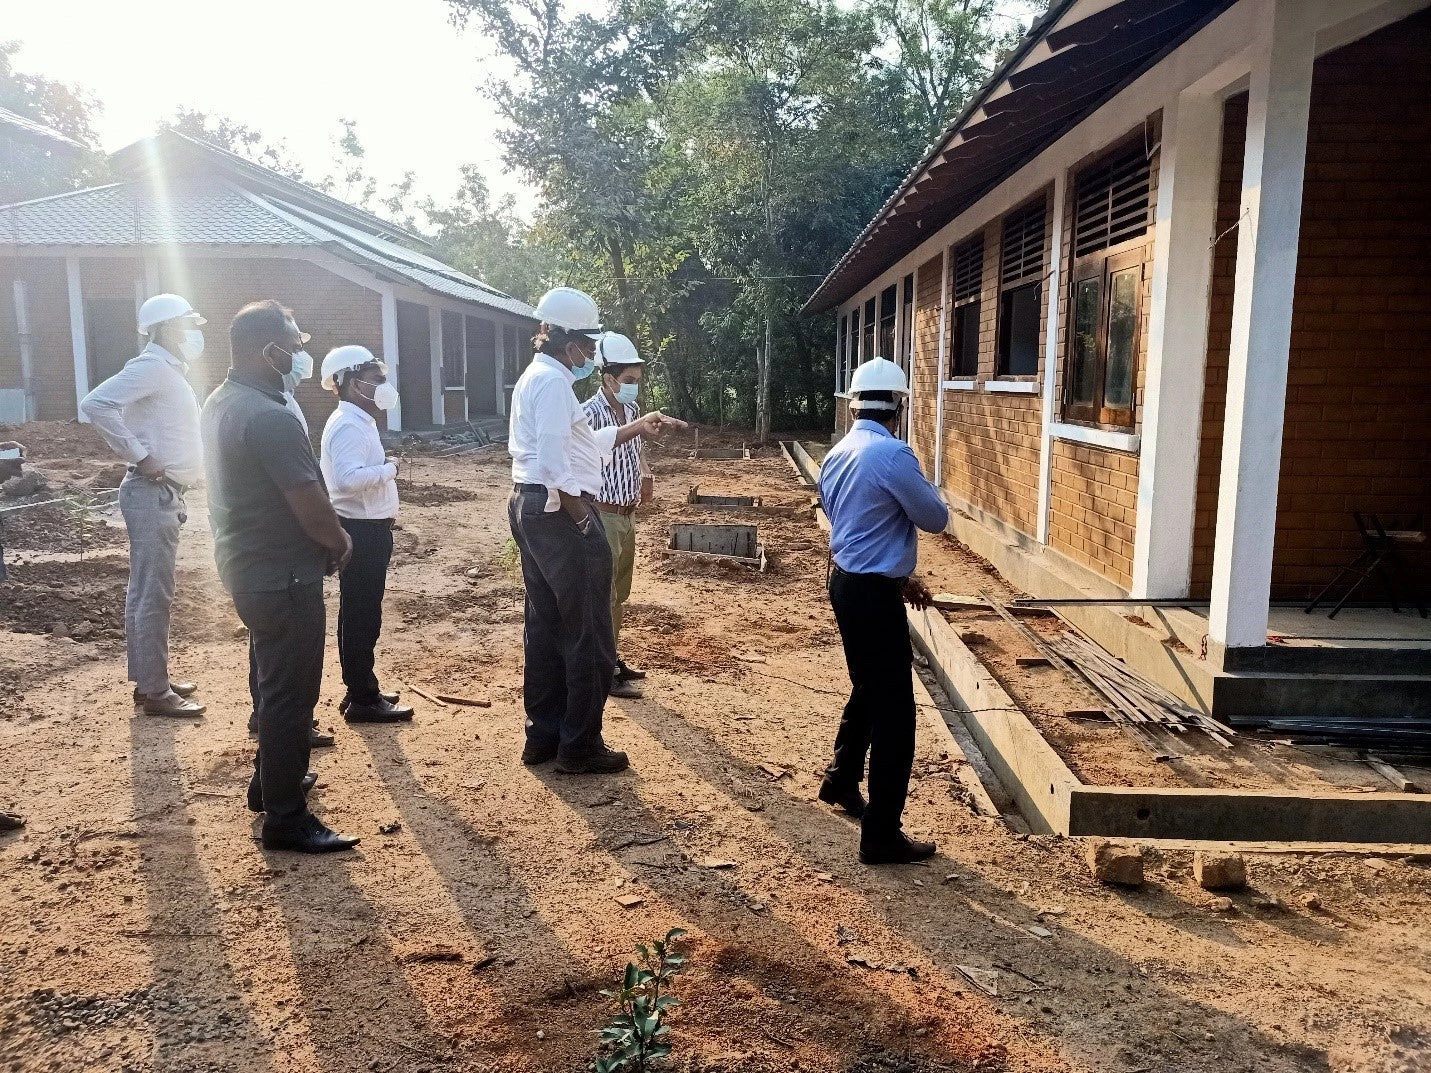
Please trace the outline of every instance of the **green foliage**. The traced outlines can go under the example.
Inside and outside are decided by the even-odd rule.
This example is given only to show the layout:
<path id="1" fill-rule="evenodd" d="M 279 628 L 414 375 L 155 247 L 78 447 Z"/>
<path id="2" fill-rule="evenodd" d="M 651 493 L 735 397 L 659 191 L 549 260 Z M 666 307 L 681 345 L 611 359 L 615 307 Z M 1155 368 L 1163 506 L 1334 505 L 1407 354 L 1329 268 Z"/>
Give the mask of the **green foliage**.
<path id="1" fill-rule="evenodd" d="M 22 48 L 18 42 L 0 42 L 0 106 L 88 145 L 94 144 L 93 121 L 101 106 L 92 96 L 77 87 L 35 75 L 17 72 L 12 61 Z M 108 172 L 105 156 L 99 152 L 69 153 L 5 141 L 0 147 L 0 205 L 62 192 L 105 181 Z"/>
<path id="2" fill-rule="evenodd" d="M 602 1046 L 607 1052 L 596 1061 L 595 1073 L 647 1073 L 653 1063 L 667 1058 L 672 1050 L 665 1018 L 668 1011 L 679 1004 L 677 999 L 667 993 L 676 975 L 684 971 L 688 958 L 673 948 L 687 933 L 680 928 L 669 931 L 663 939 L 636 948 L 641 961 L 627 963 L 619 988 L 600 992 L 613 1003 L 614 1015 L 599 1033 Z"/>
<path id="3" fill-rule="evenodd" d="M 453 228 L 450 247 L 466 269 L 526 298 L 559 281 L 595 293 L 610 324 L 633 338 L 650 362 L 647 381 L 651 402 L 690 418 L 785 427 L 827 428 L 832 416 L 833 318 L 802 318 L 799 307 L 1023 27 L 998 6 L 1019 0 L 668 0 L 608 0 L 606 7 L 567 12 L 559 0 L 448 0 L 455 24 L 480 30 L 513 74 L 489 78 L 484 89 L 504 122 L 505 163 L 541 194 L 538 216 L 526 230 L 487 204 L 468 226 Z"/>
<path id="4" fill-rule="evenodd" d="M 302 181 L 305 177 L 302 167 L 290 154 L 286 144 L 281 140 L 271 143 L 259 130 L 224 115 L 207 113 L 199 110 L 180 107 L 171 118 L 161 124 L 161 129 L 171 129 L 187 136 L 218 146 L 287 177 Z"/>

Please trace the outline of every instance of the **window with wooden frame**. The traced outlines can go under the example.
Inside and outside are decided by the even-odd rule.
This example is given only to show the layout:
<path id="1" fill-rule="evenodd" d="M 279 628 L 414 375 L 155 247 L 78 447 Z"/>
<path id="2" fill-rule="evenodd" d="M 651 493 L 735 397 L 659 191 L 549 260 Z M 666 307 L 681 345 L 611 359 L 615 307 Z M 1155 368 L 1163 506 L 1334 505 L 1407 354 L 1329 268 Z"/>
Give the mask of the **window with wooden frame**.
<path id="1" fill-rule="evenodd" d="M 862 363 L 878 355 L 875 349 L 876 339 L 876 299 L 872 297 L 865 303 L 864 312 L 862 347 L 859 360 Z"/>
<path id="2" fill-rule="evenodd" d="M 911 272 L 905 276 L 902 283 L 902 306 L 899 335 L 898 362 L 907 373 L 911 367 L 914 311 L 914 277 Z"/>
<path id="3" fill-rule="evenodd" d="M 1134 403 L 1145 252 L 1141 244 L 1129 250 L 1127 244 L 1145 238 L 1150 220 L 1151 163 L 1141 140 L 1116 150 L 1078 173 L 1074 186 L 1073 264 L 1070 280 L 1068 345 L 1064 394 L 1065 417 L 1071 421 L 1127 429 L 1135 426 Z"/>
<path id="4" fill-rule="evenodd" d="M 849 315 L 847 314 L 840 318 L 836 357 L 837 392 L 845 391 L 848 378 Z"/>
<path id="5" fill-rule="evenodd" d="M 891 360 L 896 359 L 895 340 L 897 321 L 898 299 L 897 286 L 892 284 L 882 291 L 879 301 L 879 311 L 878 344 L 876 355 Z"/>
<path id="6" fill-rule="evenodd" d="M 951 268 L 951 291 L 952 307 L 949 321 L 948 360 L 948 377 L 953 378 L 971 378 L 977 376 L 979 364 L 980 302 L 984 253 L 984 242 L 981 234 L 953 248 Z"/>
<path id="7" fill-rule="evenodd" d="M 854 369 L 859 363 L 860 359 L 859 350 L 861 338 L 861 308 L 856 305 L 851 315 L 851 331 L 847 361 L 847 375 L 845 381 L 845 391 L 849 390 L 848 385 Z"/>
<path id="8" fill-rule="evenodd" d="M 1045 253 L 1046 197 L 1036 201 L 1010 213 L 1003 222 L 1000 260 L 998 341 L 996 371 L 998 376 L 1030 376 L 1038 374 L 1040 313 Z"/>

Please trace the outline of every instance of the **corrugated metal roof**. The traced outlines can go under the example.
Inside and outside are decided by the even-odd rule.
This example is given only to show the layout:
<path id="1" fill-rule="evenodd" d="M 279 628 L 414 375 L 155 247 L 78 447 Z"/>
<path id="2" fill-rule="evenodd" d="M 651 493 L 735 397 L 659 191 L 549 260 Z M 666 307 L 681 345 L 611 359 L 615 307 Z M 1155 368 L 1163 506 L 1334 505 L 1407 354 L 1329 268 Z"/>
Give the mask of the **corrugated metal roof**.
<path id="1" fill-rule="evenodd" d="M 226 184 L 184 185 L 162 191 L 129 182 L 63 194 L 0 208 L 0 243 L 18 246 L 78 245 L 231 244 L 267 245 L 310 244 L 313 238 Z"/>
<path id="2" fill-rule="evenodd" d="M 1055 0 L 1046 14 L 1036 21 L 1017 48 L 931 146 L 807 301 L 801 311 L 813 315 L 838 305 L 1014 173 L 1202 27 L 1233 4 L 1234 0 L 1122 0 L 1111 5 Z"/>
<path id="3" fill-rule="evenodd" d="M 119 183 L 0 207 L 0 252 L 4 247 L 206 245 L 321 247 L 388 280 L 535 320 L 532 307 L 432 258 L 308 209 L 236 187 L 226 181 L 196 182 L 191 176 L 162 191 L 145 182 Z"/>
<path id="4" fill-rule="evenodd" d="M 51 148 L 78 151 L 88 150 L 84 144 L 50 127 L 8 109 L 0 107 L 0 126 L 19 136 Z"/>

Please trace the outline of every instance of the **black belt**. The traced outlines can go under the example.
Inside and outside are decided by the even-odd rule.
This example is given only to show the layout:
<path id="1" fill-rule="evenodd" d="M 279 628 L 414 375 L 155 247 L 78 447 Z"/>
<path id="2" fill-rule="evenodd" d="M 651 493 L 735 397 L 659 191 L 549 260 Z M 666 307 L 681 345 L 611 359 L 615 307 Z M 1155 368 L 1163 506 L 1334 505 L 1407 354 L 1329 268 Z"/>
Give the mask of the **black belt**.
<path id="1" fill-rule="evenodd" d="M 852 579 L 863 580 L 878 580 L 894 584 L 901 585 L 907 579 L 901 578 L 893 578 L 887 575 L 873 572 L 861 573 L 847 571 L 835 564 L 832 568 L 832 574 L 838 574 Z"/>
<path id="2" fill-rule="evenodd" d="M 156 480 L 149 478 L 143 478 L 141 474 L 142 479 L 151 480 L 151 482 L 168 487 L 181 496 L 185 495 L 190 490 L 190 486 L 185 486 L 167 476 L 167 475 Z M 127 472 L 131 474 L 140 474 L 136 465 L 131 464 L 127 466 Z"/>

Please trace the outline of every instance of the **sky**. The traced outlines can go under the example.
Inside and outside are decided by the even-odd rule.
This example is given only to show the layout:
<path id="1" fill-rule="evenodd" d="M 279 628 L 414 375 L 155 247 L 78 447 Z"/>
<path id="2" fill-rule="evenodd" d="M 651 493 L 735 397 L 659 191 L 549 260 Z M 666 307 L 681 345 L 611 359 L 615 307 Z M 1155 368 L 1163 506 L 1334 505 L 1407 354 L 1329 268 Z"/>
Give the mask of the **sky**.
<path id="1" fill-rule="evenodd" d="M 340 117 L 355 120 L 381 194 L 407 170 L 416 172 L 417 193 L 444 199 L 456 190 L 462 164 L 478 164 L 496 194 L 513 193 L 522 211 L 531 211 L 532 196 L 514 176 L 503 175 L 493 112 L 477 90 L 490 66 L 486 44 L 474 27 L 460 32 L 448 22 L 448 6 L 440 0 L 244 0 L 239 5 L 203 0 L 47 0 L 1 0 L 0 39 L 21 41 L 22 49 L 14 59 L 16 69 L 83 86 L 105 105 L 96 125 L 102 149 L 112 151 L 149 134 L 180 106 L 228 116 L 283 142 L 311 179 L 331 172 Z"/>

